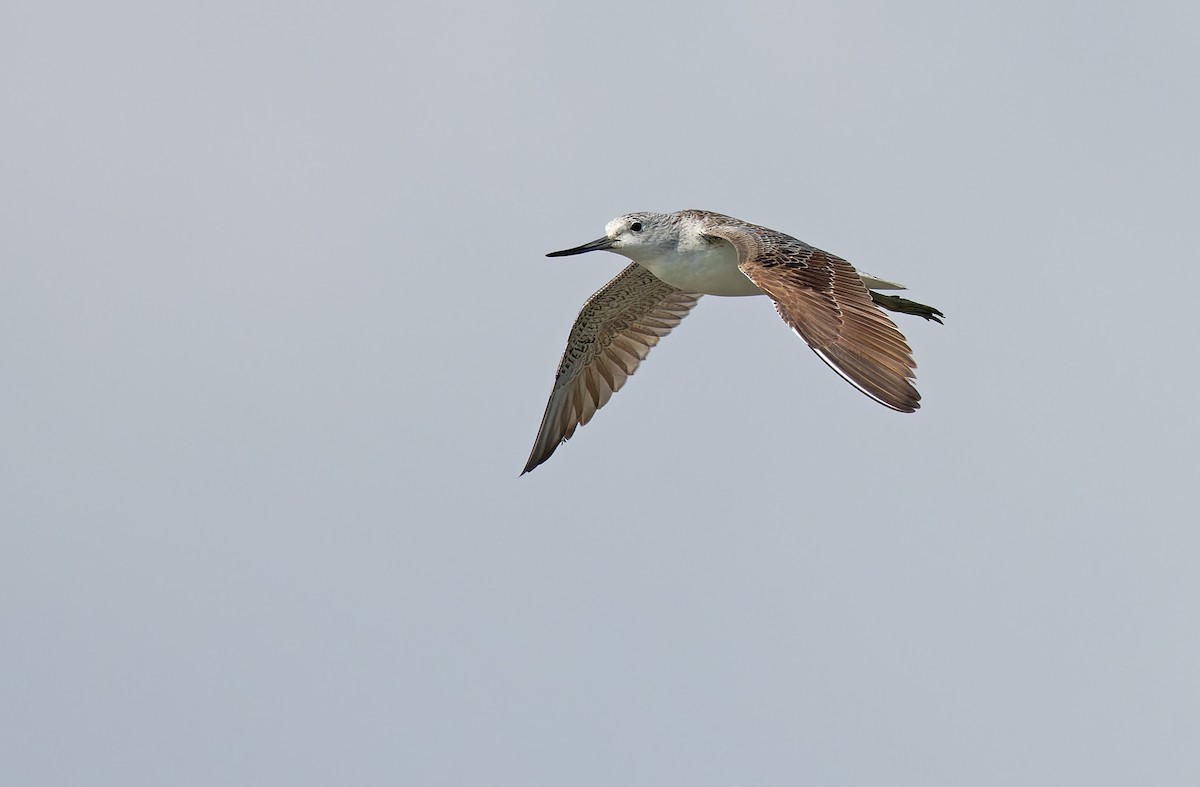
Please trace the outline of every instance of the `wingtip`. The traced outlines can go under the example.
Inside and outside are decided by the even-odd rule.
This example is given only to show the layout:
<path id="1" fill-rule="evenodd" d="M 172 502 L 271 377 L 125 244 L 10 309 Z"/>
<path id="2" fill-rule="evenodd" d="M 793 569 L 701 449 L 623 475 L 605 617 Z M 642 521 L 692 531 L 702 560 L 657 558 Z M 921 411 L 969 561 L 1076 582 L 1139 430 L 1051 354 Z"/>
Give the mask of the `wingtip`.
<path id="1" fill-rule="evenodd" d="M 526 464 L 518 477 L 524 476 L 532 471 L 547 461 L 557 448 L 559 444 L 555 444 L 550 450 L 543 450 L 539 439 L 539 444 L 536 445 L 527 460 Z"/>

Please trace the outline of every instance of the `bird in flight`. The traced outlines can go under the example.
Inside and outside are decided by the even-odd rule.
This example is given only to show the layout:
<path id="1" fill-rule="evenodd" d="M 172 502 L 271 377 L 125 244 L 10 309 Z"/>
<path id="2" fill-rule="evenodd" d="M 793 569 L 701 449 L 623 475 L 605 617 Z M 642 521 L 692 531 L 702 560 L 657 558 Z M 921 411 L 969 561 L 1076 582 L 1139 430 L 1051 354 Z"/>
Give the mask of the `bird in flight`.
<path id="1" fill-rule="evenodd" d="M 706 210 L 686 210 L 668 214 L 647 212 L 626 214 L 607 223 L 604 237 L 576 247 L 547 254 L 553 258 L 606 249 L 634 261 L 585 302 L 572 327 L 535 443 L 522 475 L 542 464 L 619 390 L 661 338 L 665 336 L 693 309 L 701 295 L 734 296 L 769 295 L 782 319 L 835 372 L 876 402 L 903 413 L 918 410 L 920 397 L 913 385 L 915 364 L 908 343 L 883 309 L 941 322 L 940 310 L 876 290 L 901 290 L 903 286 L 859 272 L 845 260 L 780 232 Z"/>

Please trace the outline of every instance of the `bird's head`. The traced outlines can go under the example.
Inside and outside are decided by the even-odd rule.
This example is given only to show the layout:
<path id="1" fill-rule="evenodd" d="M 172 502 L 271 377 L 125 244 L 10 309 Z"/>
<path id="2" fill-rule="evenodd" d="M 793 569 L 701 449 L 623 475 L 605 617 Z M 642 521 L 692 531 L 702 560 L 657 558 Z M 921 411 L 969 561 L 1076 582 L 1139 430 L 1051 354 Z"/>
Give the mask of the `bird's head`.
<path id="1" fill-rule="evenodd" d="M 594 241 L 573 248 L 549 253 L 547 257 L 557 257 L 573 255 L 599 250 L 613 251 L 636 261 L 644 257 L 656 256 L 659 252 L 677 246 L 678 234 L 674 229 L 669 214 L 641 212 L 628 214 L 615 218 L 606 225 L 605 236 Z"/>

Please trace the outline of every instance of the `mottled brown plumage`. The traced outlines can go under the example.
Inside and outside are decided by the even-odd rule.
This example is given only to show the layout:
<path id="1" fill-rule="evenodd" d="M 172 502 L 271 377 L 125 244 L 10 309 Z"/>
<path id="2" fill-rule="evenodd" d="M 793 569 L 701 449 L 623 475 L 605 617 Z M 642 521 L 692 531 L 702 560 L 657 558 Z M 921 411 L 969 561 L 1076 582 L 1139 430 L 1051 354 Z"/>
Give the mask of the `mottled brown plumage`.
<path id="1" fill-rule="evenodd" d="M 873 302 L 871 294 L 857 272 L 848 262 L 785 234 L 717 214 L 710 214 L 703 233 L 706 237 L 721 238 L 735 246 L 741 271 L 773 300 L 781 317 L 827 364 L 870 397 L 898 411 L 911 412 L 919 408 L 920 395 L 911 383 L 916 366 L 907 342 L 893 322 Z"/>
<path id="2" fill-rule="evenodd" d="M 640 265 L 631 264 L 586 301 L 575 321 L 557 371 L 554 384 L 537 438 L 522 475 L 548 459 L 560 444 L 572 436 L 577 426 L 586 424 L 635 371 L 653 347 L 677 325 L 697 303 L 699 295 L 680 291 L 663 282 Z"/>

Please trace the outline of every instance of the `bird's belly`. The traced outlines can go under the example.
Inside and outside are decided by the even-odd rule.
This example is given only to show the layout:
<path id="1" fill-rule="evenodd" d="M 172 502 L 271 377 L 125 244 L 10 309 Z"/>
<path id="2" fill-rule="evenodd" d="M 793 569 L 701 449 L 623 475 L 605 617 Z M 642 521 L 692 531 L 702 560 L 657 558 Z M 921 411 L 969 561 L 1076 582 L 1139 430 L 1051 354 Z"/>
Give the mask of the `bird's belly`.
<path id="1" fill-rule="evenodd" d="M 683 291 L 720 296 L 747 296 L 765 294 L 738 269 L 736 254 L 719 247 L 711 251 L 667 256 L 649 260 L 637 260 L 640 264 L 666 283 Z"/>

